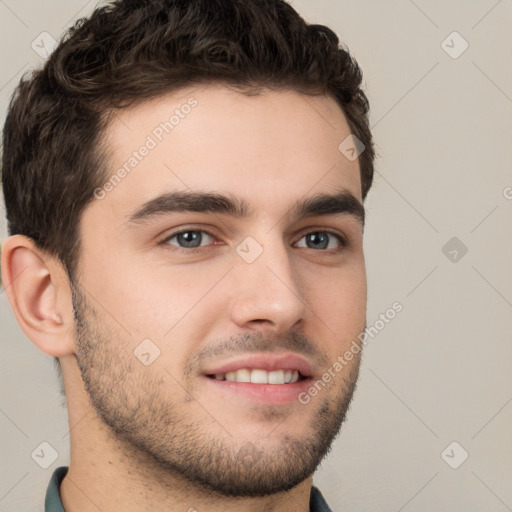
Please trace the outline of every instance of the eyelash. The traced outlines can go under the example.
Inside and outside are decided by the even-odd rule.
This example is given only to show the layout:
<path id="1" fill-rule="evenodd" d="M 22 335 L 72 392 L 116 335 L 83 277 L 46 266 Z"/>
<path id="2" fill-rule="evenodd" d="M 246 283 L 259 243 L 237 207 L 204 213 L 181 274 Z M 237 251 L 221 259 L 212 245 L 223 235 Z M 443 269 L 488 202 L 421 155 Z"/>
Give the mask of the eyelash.
<path id="1" fill-rule="evenodd" d="M 168 250 L 191 254 L 198 253 L 204 251 L 205 247 L 210 247 L 215 244 L 208 244 L 210 245 L 194 248 L 185 248 L 169 244 L 168 241 L 181 234 L 190 232 L 207 234 L 209 236 L 215 239 L 216 237 L 208 231 L 201 229 L 184 229 L 166 236 L 160 243 L 162 245 Z M 332 254 L 339 253 L 349 245 L 348 240 L 340 234 L 329 230 L 313 230 L 302 235 L 300 239 L 312 234 L 327 234 L 337 239 L 340 244 L 340 248 L 334 250 L 323 249 L 319 250 L 313 249 L 310 250 Z M 172 250 L 168 248 L 172 246 Z"/>

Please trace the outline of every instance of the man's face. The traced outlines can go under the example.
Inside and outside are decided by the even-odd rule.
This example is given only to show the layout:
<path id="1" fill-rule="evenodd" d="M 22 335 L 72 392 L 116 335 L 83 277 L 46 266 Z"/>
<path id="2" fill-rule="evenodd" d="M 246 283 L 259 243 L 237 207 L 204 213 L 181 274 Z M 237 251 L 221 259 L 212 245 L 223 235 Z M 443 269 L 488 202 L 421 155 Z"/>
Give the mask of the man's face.
<path id="1" fill-rule="evenodd" d="M 307 393 L 349 347 L 365 327 L 366 283 L 362 241 L 362 223 L 356 208 L 361 201 L 359 164 L 344 157 L 337 147 L 351 132 L 338 104 L 327 96 L 313 98 L 294 92 L 267 92 L 251 98 L 218 85 L 185 90 L 116 114 L 104 138 L 113 179 L 83 213 L 81 224 L 82 245 L 74 299 L 77 316 L 77 360 L 86 390 L 99 417 L 127 453 L 136 454 L 145 471 L 162 468 L 228 495 L 263 495 L 293 487 L 313 473 L 341 426 L 357 379 L 359 355 L 316 387 L 316 395 Z M 197 201 L 169 195 L 216 193 L 243 207 L 233 212 L 226 200 Z M 322 195 L 339 199 L 328 204 L 308 203 L 301 209 L 296 206 Z"/>

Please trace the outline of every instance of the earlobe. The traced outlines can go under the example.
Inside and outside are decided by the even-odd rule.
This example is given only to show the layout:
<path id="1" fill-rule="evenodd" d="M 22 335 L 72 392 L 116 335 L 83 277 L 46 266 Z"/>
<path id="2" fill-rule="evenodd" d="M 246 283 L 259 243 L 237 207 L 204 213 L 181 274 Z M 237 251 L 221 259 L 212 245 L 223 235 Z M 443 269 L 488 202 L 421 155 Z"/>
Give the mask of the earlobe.
<path id="1" fill-rule="evenodd" d="M 59 357 L 74 353 L 73 325 L 74 321 L 70 287 L 67 275 L 60 261 L 38 249 L 30 238 L 20 235 L 14 235 L 7 239 L 2 248 L 2 280 L 10 303 L 17 320 L 23 331 L 40 350 L 52 356 Z"/>

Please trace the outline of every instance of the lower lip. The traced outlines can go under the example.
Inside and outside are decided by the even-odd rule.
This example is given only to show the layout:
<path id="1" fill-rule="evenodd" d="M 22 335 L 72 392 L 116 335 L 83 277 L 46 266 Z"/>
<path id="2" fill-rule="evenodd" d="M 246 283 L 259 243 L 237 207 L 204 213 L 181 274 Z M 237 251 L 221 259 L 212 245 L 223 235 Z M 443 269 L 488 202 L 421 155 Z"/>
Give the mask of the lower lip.
<path id="1" fill-rule="evenodd" d="M 248 399 L 251 401 L 271 405 L 288 404 L 298 400 L 299 395 L 303 392 L 307 391 L 311 384 L 311 379 L 307 378 L 293 383 L 279 385 L 267 384 L 259 384 L 221 380 L 205 377 L 208 386 L 211 386 L 216 392 L 229 394 L 233 399 L 233 395 Z"/>

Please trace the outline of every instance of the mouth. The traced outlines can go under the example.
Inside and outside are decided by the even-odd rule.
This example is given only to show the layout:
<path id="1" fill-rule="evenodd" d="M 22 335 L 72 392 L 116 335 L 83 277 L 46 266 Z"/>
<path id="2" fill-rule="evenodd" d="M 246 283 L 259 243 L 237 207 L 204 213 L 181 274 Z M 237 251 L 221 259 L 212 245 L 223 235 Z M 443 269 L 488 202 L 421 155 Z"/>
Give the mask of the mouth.
<path id="1" fill-rule="evenodd" d="M 298 395 L 309 387 L 313 380 L 313 374 L 311 366 L 306 360 L 295 354 L 257 354 L 246 357 L 229 360 L 203 372 L 210 390 L 222 394 L 228 395 L 231 402 L 235 399 L 242 401 L 258 402 L 270 405 L 286 404 L 298 400 Z"/>
<path id="2" fill-rule="evenodd" d="M 209 374 L 207 377 L 222 381 L 259 384 L 281 385 L 292 384 L 306 378 L 297 370 L 287 370 L 283 369 L 271 371 L 267 371 L 263 369 L 253 368 L 243 368 L 235 371 L 231 371 L 226 373 Z"/>

